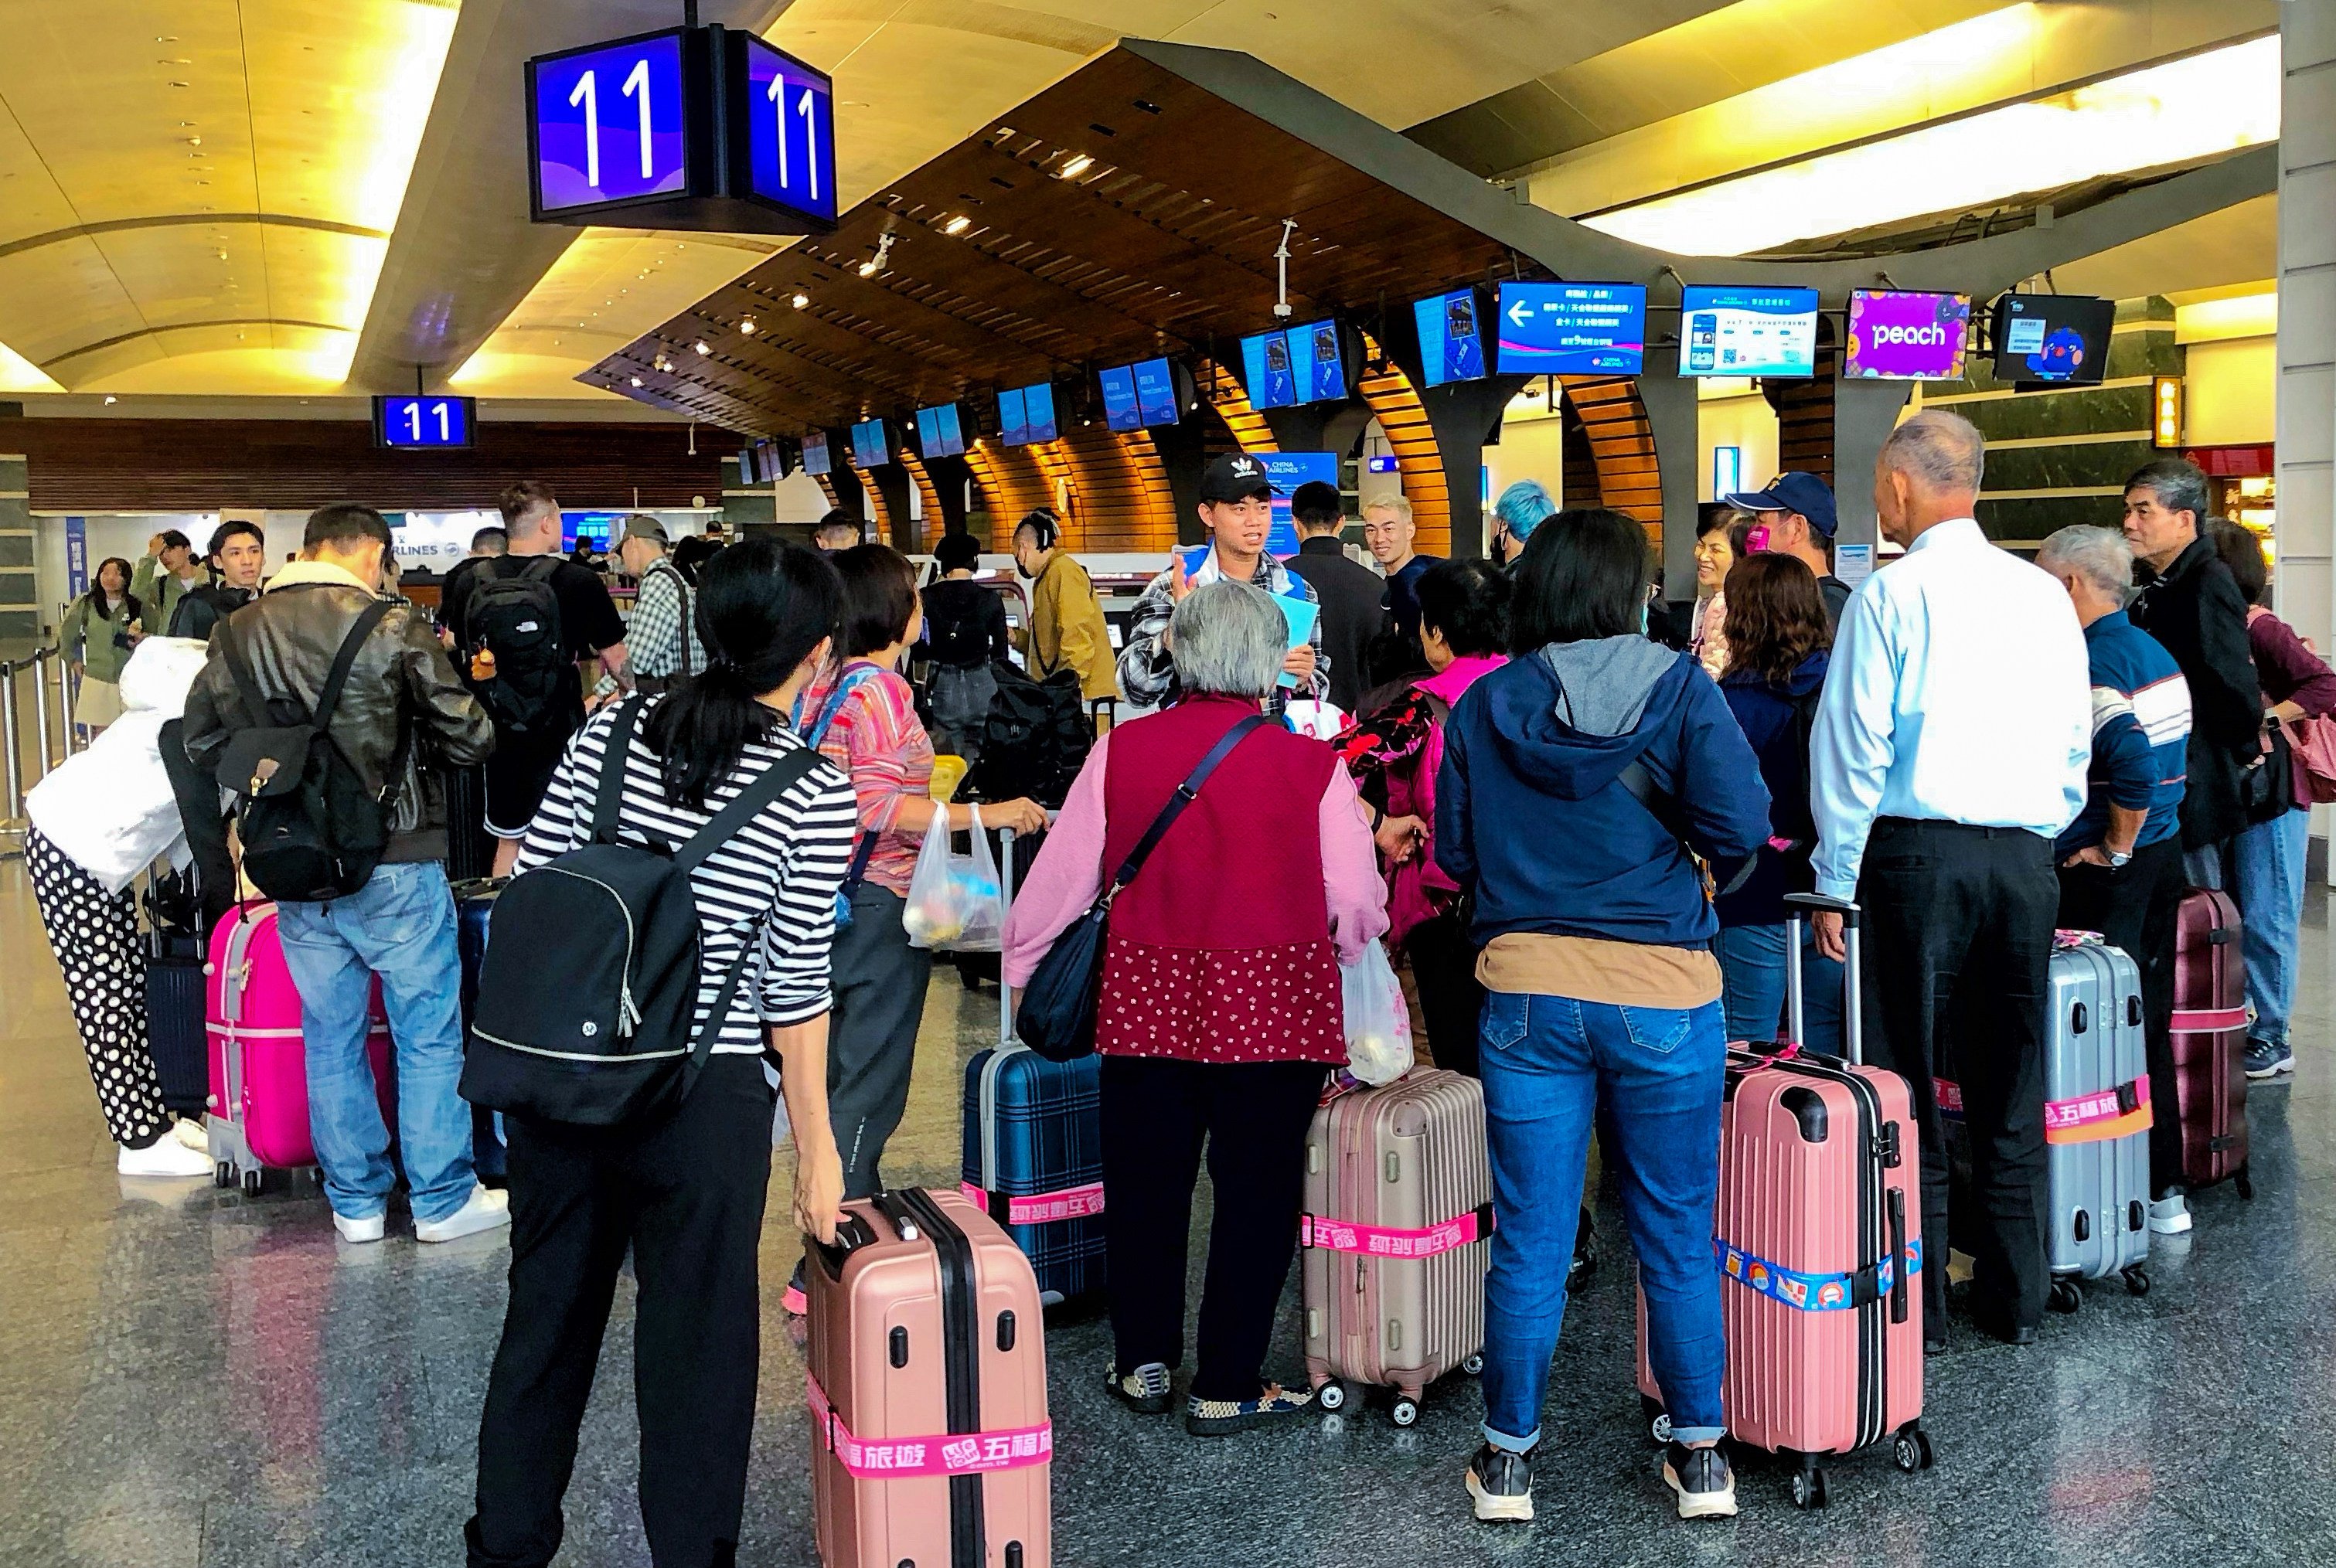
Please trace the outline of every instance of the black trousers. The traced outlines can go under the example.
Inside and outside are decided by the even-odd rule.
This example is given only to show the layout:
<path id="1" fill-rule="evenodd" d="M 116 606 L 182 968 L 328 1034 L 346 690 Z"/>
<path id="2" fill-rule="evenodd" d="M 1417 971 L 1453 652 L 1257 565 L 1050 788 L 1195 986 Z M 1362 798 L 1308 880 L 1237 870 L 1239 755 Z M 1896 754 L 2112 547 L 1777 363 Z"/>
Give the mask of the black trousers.
<path id="1" fill-rule="evenodd" d="M 674 1115 L 647 1129 L 599 1132 L 507 1117 L 511 1232 L 509 1304 L 482 1419 L 475 1514 L 465 1528 L 470 1568 L 542 1568 L 557 1553 L 564 1533 L 561 1508 L 618 1276 L 629 1245 L 638 1284 L 634 1378 L 640 1430 L 639 1505 L 657 1568 L 715 1568 L 735 1561 L 758 1377 L 760 1311 L 758 1250 L 770 1166 L 774 1096 L 756 1056 L 715 1055 Z"/>
<path id="2" fill-rule="evenodd" d="M 2049 840 L 2026 830 L 1883 818 L 1871 830 L 1857 892 L 1864 914 L 1864 989 L 1867 1060 L 1906 1078 L 1920 1133 L 1923 1233 L 1928 1243 L 1922 1275 L 1931 1338 L 1944 1332 L 1949 1193 L 1947 1161 L 1932 1079 L 1941 1068 L 1959 1060 L 1979 1224 L 1973 1225 L 1975 1306 L 2010 1326 L 2039 1324 L 2049 1282 L 2040 1217 L 2048 1175 L 2043 1115 L 2043 1051 L 2049 1002 L 2049 963 L 2059 895 Z"/>
<path id="3" fill-rule="evenodd" d="M 1117 1366 L 1123 1372 L 1147 1364 L 1182 1365 L 1190 1211 L 1204 1140 L 1215 1196 L 1192 1393 L 1202 1399 L 1241 1401 L 1257 1398 L 1273 1321 L 1294 1253 L 1303 1193 L 1305 1141 L 1324 1082 L 1325 1065 L 1312 1062 L 1215 1063 L 1106 1055 L 1100 1061 L 1100 1108 L 1109 1285 Z"/>
<path id="4" fill-rule="evenodd" d="M 1485 992 L 1475 976 L 1478 952 L 1462 918 L 1446 913 L 1422 923 L 1406 935 L 1406 947 L 1421 1002 L 1426 1034 L 1436 1066 L 1479 1078 L 1479 1027 Z"/>
<path id="5" fill-rule="evenodd" d="M 2059 925 L 2069 929 L 2095 931 L 2134 959 L 2140 973 L 2153 1117 L 2150 1136 L 2152 1196 L 2183 1181 L 2183 1163 L 2170 1036 L 2175 985 L 2174 957 L 2178 906 L 2188 885 L 2179 837 L 2138 848 L 2126 866 L 2114 869 L 2086 865 L 2060 868 Z"/>

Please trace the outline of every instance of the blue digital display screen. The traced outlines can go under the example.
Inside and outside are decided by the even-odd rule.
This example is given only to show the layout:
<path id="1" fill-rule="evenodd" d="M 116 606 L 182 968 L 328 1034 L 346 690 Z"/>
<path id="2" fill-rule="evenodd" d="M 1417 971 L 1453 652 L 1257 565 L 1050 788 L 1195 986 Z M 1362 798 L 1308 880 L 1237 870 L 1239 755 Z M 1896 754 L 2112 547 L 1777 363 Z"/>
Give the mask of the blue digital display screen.
<path id="1" fill-rule="evenodd" d="M 1133 431 L 1143 428 L 1144 421 L 1138 402 L 1132 365 L 1105 368 L 1097 374 L 1104 403 L 1107 427 L 1114 431 Z"/>
<path id="2" fill-rule="evenodd" d="M 1683 291 L 1679 371 L 1682 375 L 1806 377 L 1813 375 L 1819 296 L 1815 288 L 1689 286 Z"/>
<path id="3" fill-rule="evenodd" d="M 474 401 L 466 397 L 414 395 L 411 396 L 377 396 L 375 400 L 376 444 L 393 448 L 424 449 L 469 448 L 472 443 Z"/>
<path id="4" fill-rule="evenodd" d="M 1460 289 L 1415 301 L 1414 308 L 1426 386 L 1433 387 L 1454 382 L 1480 379 L 1488 373 L 1480 332 L 1480 303 L 1475 289 Z"/>
<path id="5" fill-rule="evenodd" d="M 827 437 L 822 433 L 803 437 L 801 446 L 803 472 L 810 475 L 822 476 L 830 474 L 832 468 Z"/>
<path id="6" fill-rule="evenodd" d="M 831 78 L 754 36 L 745 34 L 746 82 L 750 194 L 827 223 L 836 218 L 832 102 Z"/>
<path id="7" fill-rule="evenodd" d="M 1271 486 L 1271 522 L 1265 552 L 1280 557 L 1299 555 L 1300 544 L 1293 518 L 1291 501 L 1297 489 L 1307 482 L 1320 481 L 1336 488 L 1338 477 L 1338 455 L 1329 452 L 1265 452 L 1254 454 L 1265 470 Z"/>
<path id="8" fill-rule="evenodd" d="M 545 214 L 684 192 L 687 185 L 682 36 L 670 31 L 531 62 L 537 206 Z"/>
<path id="9" fill-rule="evenodd" d="M 1643 286 L 1626 284 L 1582 284 L 1510 281 L 1499 288 L 1497 368 L 1501 373 L 1611 373 L 1634 375 L 1643 371 L 1646 293 Z"/>
<path id="10" fill-rule="evenodd" d="M 1296 383 L 1291 363 L 1287 331 L 1279 330 L 1245 336 L 1241 344 L 1249 401 L 1252 408 L 1260 411 L 1291 406 L 1296 402 Z"/>
<path id="11" fill-rule="evenodd" d="M 881 418 L 855 422 L 850 429 L 853 464 L 862 469 L 870 469 L 891 462 L 891 457 L 885 428 Z"/>
<path id="12" fill-rule="evenodd" d="M 1048 382 L 998 393 L 998 416 L 1001 440 L 1007 445 L 1017 446 L 1054 440 L 1057 437 L 1052 386 Z"/>
<path id="13" fill-rule="evenodd" d="M 1163 357 L 1136 363 L 1131 367 L 1140 414 L 1140 423 L 1144 426 L 1173 424 L 1178 421 L 1179 411 L 1173 375 L 1170 362 Z"/>
<path id="14" fill-rule="evenodd" d="M 1329 320 L 1243 337 L 1241 348 L 1251 405 L 1259 410 L 1285 407 L 1305 402 L 1342 400 L 1348 394 L 1336 322 Z"/>
<path id="15" fill-rule="evenodd" d="M 564 548 L 572 551 L 579 542 L 590 543 L 595 548 L 605 550 L 622 514 L 612 512 L 564 512 L 561 518 Z"/>
<path id="16" fill-rule="evenodd" d="M 916 413 L 921 455 L 925 458 L 962 455 L 965 448 L 958 406 L 953 402 L 920 409 Z"/>

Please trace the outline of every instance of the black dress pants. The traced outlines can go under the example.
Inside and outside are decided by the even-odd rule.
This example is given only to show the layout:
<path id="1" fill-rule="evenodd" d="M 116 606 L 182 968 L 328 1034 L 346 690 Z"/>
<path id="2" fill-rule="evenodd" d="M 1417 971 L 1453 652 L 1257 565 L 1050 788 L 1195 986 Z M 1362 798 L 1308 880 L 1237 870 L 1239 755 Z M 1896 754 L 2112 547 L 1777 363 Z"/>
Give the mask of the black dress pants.
<path id="1" fill-rule="evenodd" d="M 1420 998 L 1426 1035 L 1436 1066 L 1479 1078 L 1479 1028 L 1485 993 L 1475 975 L 1478 951 L 1462 917 L 1445 913 L 1421 923 L 1406 936 L 1406 947 Z"/>
<path id="2" fill-rule="evenodd" d="M 2170 1038 L 2175 983 L 2174 951 L 2179 904 L 2188 886 L 2178 837 L 2138 848 L 2127 865 L 2117 869 L 2083 865 L 2060 868 L 2059 925 L 2070 929 L 2094 931 L 2134 959 L 2140 973 L 2153 1115 L 2150 1134 L 2152 1197 L 2160 1196 L 2185 1179 Z"/>
<path id="3" fill-rule="evenodd" d="M 636 1276 L 635 1381 L 641 1439 L 638 1500 L 656 1568 L 719 1568 L 735 1562 L 758 1377 L 760 1314 L 758 1251 L 770 1166 L 774 1097 L 757 1056 L 714 1054 L 685 1101 L 670 1117 L 644 1129 L 582 1129 L 507 1117 L 511 1230 L 509 1305 L 482 1419 L 476 1510 L 465 1531 L 470 1568 L 541 1568 L 557 1553 L 564 1533 L 561 1509 L 616 1282 L 629 1245 Z"/>
<path id="4" fill-rule="evenodd" d="M 2049 1280 L 2040 1215 L 2049 1172 L 2042 1107 L 2049 956 L 2059 897 L 2049 839 L 2024 830 L 1883 817 L 1870 834 L 1857 892 L 1864 924 L 1863 978 L 1867 1060 L 1906 1079 L 1920 1134 L 1926 1333 L 1936 1340 L 1944 1331 L 1949 1193 L 1947 1161 L 1932 1079 L 1943 1065 L 1959 1061 L 1979 1223 L 1973 1227 L 1975 1307 L 1999 1325 L 2033 1327 L 2041 1321 Z"/>
<path id="5" fill-rule="evenodd" d="M 1100 1061 L 1100 1099 L 1108 1273 L 1116 1365 L 1123 1373 L 1150 1363 L 1182 1365 L 1190 1211 L 1204 1140 L 1215 1198 L 1191 1393 L 1208 1400 L 1244 1401 L 1261 1392 L 1260 1370 L 1295 1248 L 1303 1195 L 1305 1143 L 1327 1071 L 1319 1062 L 1215 1063 L 1106 1055 Z"/>

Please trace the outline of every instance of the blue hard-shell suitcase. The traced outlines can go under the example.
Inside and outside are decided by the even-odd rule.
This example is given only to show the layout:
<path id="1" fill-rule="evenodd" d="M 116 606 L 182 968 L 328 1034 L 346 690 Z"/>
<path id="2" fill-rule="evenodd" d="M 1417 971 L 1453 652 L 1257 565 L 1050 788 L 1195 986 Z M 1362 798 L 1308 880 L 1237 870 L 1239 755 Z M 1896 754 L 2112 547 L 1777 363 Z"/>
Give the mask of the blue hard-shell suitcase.
<path id="1" fill-rule="evenodd" d="M 980 1051 L 968 1063 L 964 1092 L 962 1191 L 1005 1229 L 1033 1263 L 1042 1297 L 1049 1304 L 1101 1292 L 1105 1277 L 1097 1059 L 1091 1055 L 1070 1062 L 1052 1062 L 1014 1039 L 1012 992 L 1001 984 L 1001 1044 Z M 1011 898 L 1013 860 L 1009 850 L 1000 857 L 1007 897 Z"/>
<path id="2" fill-rule="evenodd" d="M 504 883 L 485 878 L 457 881 L 453 888 L 458 914 L 458 944 L 461 966 L 461 1015 L 467 1034 L 474 1006 L 480 970 L 484 956 L 494 901 Z M 507 1162 L 497 1113 L 482 1107 L 472 1107 L 474 1166 L 481 1181 L 498 1186 L 506 1178 Z"/>

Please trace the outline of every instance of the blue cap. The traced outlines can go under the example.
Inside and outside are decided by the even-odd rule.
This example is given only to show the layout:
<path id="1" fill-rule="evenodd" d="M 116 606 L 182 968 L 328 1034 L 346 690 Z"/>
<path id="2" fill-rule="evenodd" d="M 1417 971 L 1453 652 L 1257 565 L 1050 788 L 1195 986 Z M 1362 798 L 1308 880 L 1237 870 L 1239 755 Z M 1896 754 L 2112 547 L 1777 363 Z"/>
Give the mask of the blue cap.
<path id="1" fill-rule="evenodd" d="M 1725 504 L 1747 512 L 1780 511 L 1796 513 L 1807 518 L 1813 529 L 1830 540 L 1837 531 L 1837 518 L 1833 492 L 1824 480 L 1806 471 L 1789 471 L 1779 476 L 1764 490 L 1728 494 L 1719 498 Z"/>

